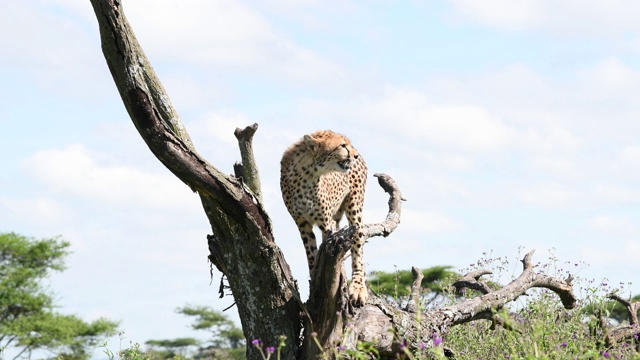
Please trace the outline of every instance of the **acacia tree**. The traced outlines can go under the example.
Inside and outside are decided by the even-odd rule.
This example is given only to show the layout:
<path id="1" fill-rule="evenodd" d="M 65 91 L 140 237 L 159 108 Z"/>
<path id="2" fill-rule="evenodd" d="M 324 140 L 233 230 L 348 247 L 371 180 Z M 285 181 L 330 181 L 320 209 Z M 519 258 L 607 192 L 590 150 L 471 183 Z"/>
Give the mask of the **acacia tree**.
<path id="1" fill-rule="evenodd" d="M 309 300 L 301 299 L 295 279 L 273 235 L 271 220 L 263 207 L 258 169 L 253 157 L 251 141 L 257 129 L 257 124 L 236 131 L 242 162 L 236 169 L 235 177 L 225 174 L 197 153 L 187 132 L 128 23 L 119 0 L 91 0 L 99 25 L 103 53 L 122 100 L 137 130 L 155 156 L 176 176 L 199 195 L 213 232 L 207 238 L 210 261 L 226 278 L 236 303 L 245 337 L 250 340 L 259 339 L 265 344 L 277 344 L 283 335 L 287 340 L 280 356 L 285 359 L 313 359 L 321 352 L 338 345 L 353 349 L 358 341 L 373 341 L 379 354 L 391 354 L 398 349 L 397 336 L 410 347 L 423 343 L 429 344 L 433 332 L 444 333 L 452 326 L 479 319 L 493 319 L 496 311 L 534 286 L 547 288 L 557 293 L 566 308 L 573 308 L 577 302 L 571 287 L 571 279 L 562 280 L 534 272 L 531 260 L 533 251 L 524 257 L 522 275 L 504 287 L 494 290 L 478 279 L 488 271 L 468 273 L 455 286 L 477 289 L 482 295 L 444 308 L 423 312 L 418 318 L 416 306 L 400 309 L 390 306 L 374 294 L 370 294 L 368 303 L 359 308 L 352 308 L 347 297 L 347 280 L 342 261 L 352 245 L 354 228 L 344 228 L 330 236 L 320 247 L 316 269 L 310 283 Z M 393 179 L 385 174 L 375 174 L 381 186 L 389 195 L 389 213 L 384 221 L 361 228 L 367 238 L 390 235 L 399 223 L 402 197 Z M 247 346 L 247 359 L 261 359 L 260 353 L 255 347 Z M 418 296 L 420 275 L 417 271 L 412 295 Z"/>
<path id="2" fill-rule="evenodd" d="M 56 311 L 55 297 L 46 288 L 42 282 L 53 272 L 64 270 L 64 258 L 68 253 L 69 243 L 58 238 L 42 239 L 35 239 L 12 233 L 0 233 L 0 359 L 4 359 L 4 350 L 9 350 L 13 360 L 31 357 L 32 352 L 43 351 L 69 359 L 84 359 L 89 358 L 93 349 L 99 342 L 116 333 L 118 324 L 106 318 L 101 318 L 89 323 L 74 315 L 62 314 Z"/>

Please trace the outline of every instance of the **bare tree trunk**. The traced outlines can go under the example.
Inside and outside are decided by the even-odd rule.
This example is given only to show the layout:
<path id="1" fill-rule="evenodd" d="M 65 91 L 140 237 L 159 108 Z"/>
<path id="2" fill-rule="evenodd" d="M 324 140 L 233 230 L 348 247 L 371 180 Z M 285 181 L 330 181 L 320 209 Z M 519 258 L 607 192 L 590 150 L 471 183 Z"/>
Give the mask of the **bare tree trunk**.
<path id="1" fill-rule="evenodd" d="M 124 104 L 134 124 L 152 152 L 167 168 L 199 195 L 213 232 L 209 239 L 210 261 L 227 276 L 237 305 L 245 335 L 249 339 L 259 338 L 265 343 L 277 344 L 279 336 L 283 335 L 292 340 L 284 350 L 283 357 L 293 359 L 298 351 L 297 341 L 301 326 L 300 320 L 301 304 L 290 270 L 274 240 L 271 223 L 258 198 L 240 180 L 226 175 L 210 164 L 197 153 L 179 117 L 138 42 L 123 12 L 121 3 L 116 0 L 91 0 L 99 24 L 103 53 Z M 248 359 L 260 359 L 259 352 L 255 348 L 248 346 Z"/>
<path id="2" fill-rule="evenodd" d="M 469 274 L 458 285 L 482 289 L 485 295 L 444 308 L 416 315 L 416 309 L 405 311 L 392 307 L 371 293 L 368 303 L 360 308 L 351 308 L 348 301 L 346 277 L 343 262 L 353 240 L 354 228 L 341 229 L 324 242 L 319 251 L 317 270 L 311 282 L 309 299 L 305 304 L 300 298 L 296 283 L 280 249 L 274 241 L 271 222 L 262 205 L 259 177 L 250 142 L 258 125 L 236 131 L 242 159 L 235 178 L 221 172 L 198 154 L 161 84 L 137 41 L 118 0 L 91 0 L 99 24 L 103 53 L 123 102 L 136 128 L 152 152 L 170 171 L 199 195 L 213 232 L 208 238 L 209 259 L 226 277 L 236 302 L 244 333 L 248 341 L 259 339 L 266 344 L 278 345 L 280 336 L 288 337 L 281 359 L 313 359 L 323 352 L 331 356 L 331 350 L 339 344 L 353 350 L 358 341 L 374 341 L 381 354 L 392 354 L 398 350 L 398 338 L 415 348 L 421 343 L 429 344 L 433 332 L 442 333 L 454 325 L 478 319 L 492 319 L 495 310 L 518 297 L 531 287 L 545 287 L 557 292 L 566 308 L 574 307 L 575 301 L 569 279 L 565 281 L 534 273 L 529 254 L 523 259 L 524 268 L 521 276 L 501 289 L 492 292 L 478 280 L 482 274 Z M 388 217 L 383 222 L 364 226 L 362 230 L 367 238 L 390 235 L 399 223 L 402 196 L 393 179 L 383 174 L 376 174 L 380 184 L 390 196 Z M 247 359 L 261 359 L 261 355 L 254 346 L 248 346 Z"/>

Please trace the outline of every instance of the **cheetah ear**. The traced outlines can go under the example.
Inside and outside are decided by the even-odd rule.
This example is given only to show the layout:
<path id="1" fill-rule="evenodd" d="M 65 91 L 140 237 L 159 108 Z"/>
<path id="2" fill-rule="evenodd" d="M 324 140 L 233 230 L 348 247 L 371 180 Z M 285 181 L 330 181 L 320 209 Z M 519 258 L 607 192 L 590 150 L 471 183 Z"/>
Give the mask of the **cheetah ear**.
<path id="1" fill-rule="evenodd" d="M 304 135 L 304 137 L 303 139 L 308 149 L 312 151 L 316 151 L 317 147 L 318 147 L 318 143 L 316 139 L 309 135 Z"/>

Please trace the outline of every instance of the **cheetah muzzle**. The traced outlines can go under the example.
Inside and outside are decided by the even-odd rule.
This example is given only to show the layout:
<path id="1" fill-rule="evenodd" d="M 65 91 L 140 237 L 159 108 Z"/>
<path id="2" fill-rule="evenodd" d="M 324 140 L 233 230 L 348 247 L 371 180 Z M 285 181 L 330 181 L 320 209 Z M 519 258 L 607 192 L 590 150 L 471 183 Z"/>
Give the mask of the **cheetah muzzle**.
<path id="1" fill-rule="evenodd" d="M 344 171 L 348 171 L 350 167 L 350 161 L 348 158 L 347 160 L 339 161 L 338 164 L 342 170 L 343 169 Z"/>

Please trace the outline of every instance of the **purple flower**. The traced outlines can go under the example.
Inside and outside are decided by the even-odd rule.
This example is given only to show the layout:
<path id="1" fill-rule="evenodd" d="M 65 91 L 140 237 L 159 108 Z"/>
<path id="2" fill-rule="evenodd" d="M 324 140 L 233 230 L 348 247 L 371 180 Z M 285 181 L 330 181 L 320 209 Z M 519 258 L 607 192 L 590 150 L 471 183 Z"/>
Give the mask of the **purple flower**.
<path id="1" fill-rule="evenodd" d="M 261 342 L 260 341 L 259 339 L 255 339 L 251 341 L 252 345 L 257 346 L 259 346 Z"/>
<path id="2" fill-rule="evenodd" d="M 269 347 L 267 347 L 266 350 L 267 353 L 270 354 L 275 352 L 275 347 L 271 346 Z"/>
<path id="3" fill-rule="evenodd" d="M 424 350 L 426 348 L 426 344 L 424 342 L 420 342 L 419 346 L 420 350 Z"/>
<path id="4" fill-rule="evenodd" d="M 602 354 L 605 358 L 609 358 L 610 356 L 610 354 L 606 351 L 605 350 Z"/>
<path id="5" fill-rule="evenodd" d="M 434 347 L 435 347 L 439 346 L 442 342 L 443 340 L 442 338 L 438 336 L 438 334 L 434 332 L 433 335 L 432 333 Z"/>
<path id="6" fill-rule="evenodd" d="M 341 345 L 338 347 L 339 351 L 346 351 L 346 347 L 343 345 Z"/>
<path id="7" fill-rule="evenodd" d="M 568 342 L 564 341 L 566 342 L 564 342 L 560 345 L 563 347 L 567 347 L 568 346 Z"/>

